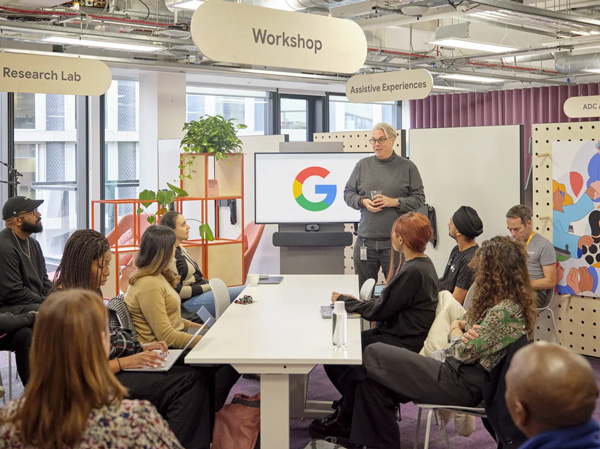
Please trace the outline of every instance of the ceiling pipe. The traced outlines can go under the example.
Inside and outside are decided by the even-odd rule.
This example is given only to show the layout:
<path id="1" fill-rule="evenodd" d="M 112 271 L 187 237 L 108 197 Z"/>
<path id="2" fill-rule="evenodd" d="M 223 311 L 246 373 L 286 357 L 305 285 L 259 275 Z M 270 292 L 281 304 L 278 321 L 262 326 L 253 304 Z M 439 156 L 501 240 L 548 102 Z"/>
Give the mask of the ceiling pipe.
<path id="1" fill-rule="evenodd" d="M 555 60 L 555 65 L 558 72 L 565 74 L 572 74 L 591 69 L 600 69 L 600 53 L 577 55 L 572 55 L 564 52 L 554 54 Z"/>
<path id="2" fill-rule="evenodd" d="M 543 53 L 540 53 L 528 55 L 522 55 L 502 58 L 503 64 L 516 64 L 534 62 L 541 61 L 550 60 L 554 59 L 554 52 L 547 52 Z"/>

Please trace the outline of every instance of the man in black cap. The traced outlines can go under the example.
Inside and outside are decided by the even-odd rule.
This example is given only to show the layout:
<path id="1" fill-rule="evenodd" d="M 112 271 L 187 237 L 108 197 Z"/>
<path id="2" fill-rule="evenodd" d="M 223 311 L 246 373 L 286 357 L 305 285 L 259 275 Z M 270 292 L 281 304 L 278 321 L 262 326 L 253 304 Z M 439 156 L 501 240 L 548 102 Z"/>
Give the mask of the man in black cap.
<path id="1" fill-rule="evenodd" d="M 468 266 L 478 248 L 475 238 L 483 232 L 483 223 L 475 210 L 468 206 L 461 206 L 453 215 L 448 224 L 450 237 L 456 240 L 457 244 L 453 249 L 450 255 L 448 263 L 445 269 L 443 277 L 439 281 L 439 291 L 446 290 L 450 291 L 456 300 L 462 304 L 472 283 L 473 272 Z"/>
<path id="2" fill-rule="evenodd" d="M 37 310 L 53 285 L 48 278 L 43 252 L 39 243 L 30 234 L 42 232 L 41 215 L 37 209 L 44 200 L 35 200 L 20 196 L 9 199 L 4 205 L 2 211 L 2 217 L 7 227 L 0 232 L 0 312 L 20 313 L 26 310 Z"/>

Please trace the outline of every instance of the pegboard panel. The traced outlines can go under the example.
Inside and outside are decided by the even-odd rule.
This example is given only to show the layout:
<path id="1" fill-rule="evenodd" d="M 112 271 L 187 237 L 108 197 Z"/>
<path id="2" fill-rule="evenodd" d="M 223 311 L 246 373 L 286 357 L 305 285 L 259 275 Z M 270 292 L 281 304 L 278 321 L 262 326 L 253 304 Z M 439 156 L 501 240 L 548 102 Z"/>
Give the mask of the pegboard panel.
<path id="1" fill-rule="evenodd" d="M 371 130 L 364 131 L 355 131 L 324 133 L 314 133 L 314 142 L 321 142 L 326 141 L 337 142 L 341 141 L 344 147 L 343 152 L 368 152 L 372 151 L 372 147 L 368 141 L 371 137 Z M 356 241 L 356 236 L 353 237 L 353 245 L 344 249 L 344 258 L 345 274 L 354 274 L 354 267 L 353 258 L 354 244 Z M 403 147 L 405 143 L 405 135 L 403 130 L 397 130 L 398 136 L 395 143 L 395 152 L 399 155 L 403 155 Z M 345 231 L 354 232 L 354 224 L 345 224 Z M 380 272 L 377 283 L 385 283 L 385 276 Z M 384 271 L 387 273 L 387 266 Z"/>
<path id="2" fill-rule="evenodd" d="M 532 132 L 532 156 L 533 220 L 534 230 L 553 242 L 552 175 L 552 144 L 556 141 L 578 141 L 597 140 L 600 133 L 600 122 L 534 124 Z M 576 295 L 561 295 L 555 292 L 554 299 L 551 306 L 555 315 L 561 344 L 572 349 L 581 354 L 593 356 L 600 356 L 600 344 L 596 335 L 600 326 L 600 300 Z M 551 321 L 548 313 L 542 312 L 539 317 L 536 327 L 536 339 L 554 341 Z"/>

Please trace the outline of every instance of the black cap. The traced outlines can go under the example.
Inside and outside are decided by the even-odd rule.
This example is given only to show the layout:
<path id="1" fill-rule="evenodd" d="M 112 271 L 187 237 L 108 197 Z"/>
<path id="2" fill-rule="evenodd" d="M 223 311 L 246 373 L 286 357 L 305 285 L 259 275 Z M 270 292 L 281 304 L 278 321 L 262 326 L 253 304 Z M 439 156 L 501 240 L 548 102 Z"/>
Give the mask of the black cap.
<path id="1" fill-rule="evenodd" d="M 2 217 L 5 221 L 23 212 L 29 212 L 35 209 L 45 201 L 43 200 L 35 200 L 25 197 L 21 196 L 17 196 L 9 199 L 4 205 L 2 211 Z"/>
<path id="2" fill-rule="evenodd" d="M 469 238 L 474 238 L 483 233 L 483 224 L 476 211 L 472 208 L 468 206 L 462 206 L 453 214 L 452 220 L 457 230 L 463 235 Z"/>

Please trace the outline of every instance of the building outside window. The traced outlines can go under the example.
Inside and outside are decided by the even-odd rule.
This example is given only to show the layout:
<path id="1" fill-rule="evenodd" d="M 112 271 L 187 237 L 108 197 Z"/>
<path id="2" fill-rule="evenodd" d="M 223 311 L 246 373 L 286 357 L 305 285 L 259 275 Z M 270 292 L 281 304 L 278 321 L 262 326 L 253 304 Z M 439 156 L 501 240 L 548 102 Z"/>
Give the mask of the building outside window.
<path id="1" fill-rule="evenodd" d="M 233 118 L 235 122 L 247 125 L 246 129 L 239 130 L 238 135 L 264 135 L 267 109 L 267 99 L 266 92 L 229 89 L 203 88 L 192 86 L 187 86 L 187 121 L 195 120 L 204 115 L 220 115 L 228 120 Z"/>
<path id="2" fill-rule="evenodd" d="M 366 104 L 350 103 L 346 97 L 342 96 L 331 96 L 329 100 L 329 122 L 330 132 L 336 132 L 356 130 L 370 130 L 377 123 L 384 122 L 392 124 L 396 124 L 396 105 L 392 102 Z"/>
<path id="3" fill-rule="evenodd" d="M 44 232 L 33 235 L 41 244 L 49 271 L 53 271 L 62 257 L 64 245 L 71 233 L 77 229 L 77 153 L 76 96 L 17 93 L 14 97 L 15 123 L 14 137 L 15 141 L 14 151 L 15 167 L 22 175 L 16 194 L 38 199 L 44 199 L 44 203 L 40 207 Z"/>
<path id="4" fill-rule="evenodd" d="M 139 193 L 139 82 L 131 80 L 114 80 L 105 96 L 105 199 L 128 199 L 137 198 Z M 114 207 L 105 207 L 104 222 L 106 233 L 115 227 Z M 134 212 L 131 205 L 119 205 L 118 210 L 119 218 Z"/>

